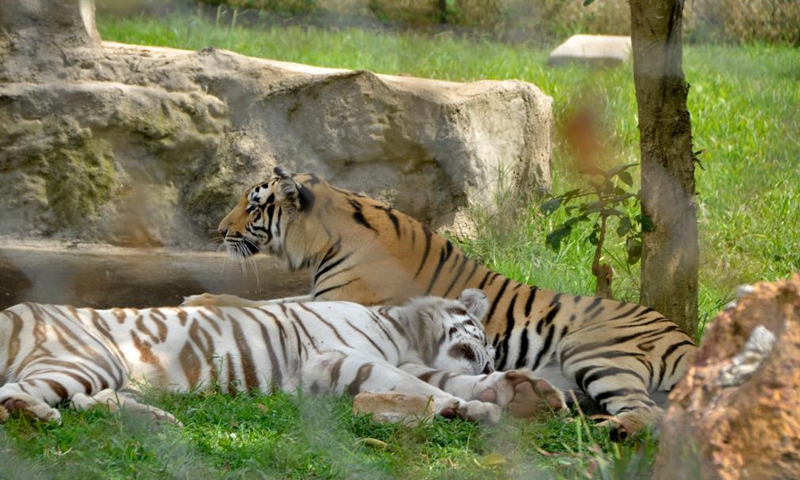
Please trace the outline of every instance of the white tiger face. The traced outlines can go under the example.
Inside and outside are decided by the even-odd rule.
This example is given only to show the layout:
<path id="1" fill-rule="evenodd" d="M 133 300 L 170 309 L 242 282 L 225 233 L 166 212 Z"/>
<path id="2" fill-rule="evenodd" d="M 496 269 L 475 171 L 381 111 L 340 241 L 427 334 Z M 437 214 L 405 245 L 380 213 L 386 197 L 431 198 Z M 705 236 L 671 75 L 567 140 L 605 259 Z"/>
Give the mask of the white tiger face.
<path id="1" fill-rule="evenodd" d="M 450 305 L 433 309 L 433 314 L 438 316 L 440 321 L 435 321 L 437 333 L 441 346 L 430 366 L 436 369 L 473 375 L 493 373 L 494 369 L 494 362 L 495 350 L 487 338 L 482 325 L 482 320 L 488 310 L 489 304 L 487 297 L 480 289 L 468 289 L 463 291 L 457 301 L 440 299 Z"/>

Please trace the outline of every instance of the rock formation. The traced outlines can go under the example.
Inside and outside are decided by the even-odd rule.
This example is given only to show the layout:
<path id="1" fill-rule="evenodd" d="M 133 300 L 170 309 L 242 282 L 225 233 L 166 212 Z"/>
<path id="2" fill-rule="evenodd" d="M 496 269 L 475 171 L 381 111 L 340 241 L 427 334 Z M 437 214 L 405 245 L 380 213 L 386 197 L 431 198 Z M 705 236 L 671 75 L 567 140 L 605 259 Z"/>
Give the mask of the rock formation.
<path id="1" fill-rule="evenodd" d="M 0 0 L 0 234 L 104 241 L 119 245 L 200 247 L 208 243 L 216 225 L 246 186 L 266 178 L 277 163 L 293 171 L 316 171 L 337 185 L 384 199 L 421 220 L 457 232 L 469 232 L 468 209 L 487 205 L 501 180 L 524 200 L 538 189 L 549 189 L 551 99 L 534 86 L 520 81 L 487 81 L 465 84 L 314 67 L 247 57 L 210 47 L 195 52 L 101 42 L 95 28 L 92 0 Z"/>
<path id="2" fill-rule="evenodd" d="M 800 478 L 800 273 L 789 280 L 758 284 L 747 290 L 737 304 L 726 309 L 713 322 L 706 333 L 694 364 L 676 386 L 670 396 L 671 403 L 662 425 L 659 451 L 653 479 L 777 479 Z"/>

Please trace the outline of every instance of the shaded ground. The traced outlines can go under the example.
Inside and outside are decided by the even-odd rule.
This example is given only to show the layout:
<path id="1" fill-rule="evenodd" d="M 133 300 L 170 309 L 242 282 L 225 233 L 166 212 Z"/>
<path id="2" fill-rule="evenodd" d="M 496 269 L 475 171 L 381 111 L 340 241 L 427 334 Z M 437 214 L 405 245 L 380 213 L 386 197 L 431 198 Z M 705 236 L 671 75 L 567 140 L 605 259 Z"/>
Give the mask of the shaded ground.
<path id="1" fill-rule="evenodd" d="M 99 308 L 165 306 L 179 304 L 184 296 L 205 292 L 234 294 L 250 298 L 272 298 L 303 294 L 310 287 L 307 274 L 286 272 L 279 262 L 269 257 L 257 257 L 257 276 L 250 264 L 245 264 L 246 272 L 223 253 L 173 251 L 168 249 L 141 249 L 121 248 L 104 245 L 46 241 L 25 241 L 13 242 L 0 240 L 0 309 L 25 301 L 66 304 Z"/>

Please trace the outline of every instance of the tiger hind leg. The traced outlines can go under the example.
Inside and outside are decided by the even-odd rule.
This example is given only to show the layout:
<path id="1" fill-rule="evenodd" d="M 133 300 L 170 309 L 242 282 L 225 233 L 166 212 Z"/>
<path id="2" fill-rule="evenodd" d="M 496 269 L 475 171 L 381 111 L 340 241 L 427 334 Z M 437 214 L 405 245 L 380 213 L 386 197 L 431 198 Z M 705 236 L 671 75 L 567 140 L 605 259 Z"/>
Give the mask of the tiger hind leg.
<path id="1" fill-rule="evenodd" d="M 621 440 L 644 429 L 657 427 L 665 412 L 652 397 L 647 379 L 648 372 L 644 365 L 634 358 L 617 357 L 613 358 L 604 358 L 602 353 L 596 356 L 584 354 L 562 359 L 562 370 L 565 376 L 574 380 L 578 387 L 609 415 L 599 417 L 607 419 L 599 424 L 611 428 L 610 435 L 613 440 Z"/>
<path id="2" fill-rule="evenodd" d="M 74 410 L 79 411 L 83 411 L 101 405 L 107 406 L 111 412 L 122 410 L 157 421 L 164 421 L 183 426 L 183 424 L 179 421 L 170 413 L 153 406 L 138 402 L 129 394 L 125 392 L 116 391 L 112 389 L 105 389 L 93 396 L 90 396 L 82 393 L 78 393 L 73 396 L 71 405 Z"/>
<path id="3" fill-rule="evenodd" d="M 10 416 L 22 415 L 37 419 L 44 422 L 60 422 L 61 416 L 57 409 L 51 407 L 44 402 L 32 396 L 22 393 L 16 393 L 11 396 L 1 395 L 0 397 L 5 397 L 0 404 L 3 411 L 0 415 L 0 421 L 3 421 Z"/>
<path id="4" fill-rule="evenodd" d="M 37 419 L 44 422 L 59 422 L 61 417 L 57 409 L 51 407 L 43 395 L 36 395 L 38 392 L 35 384 L 28 384 L 27 387 L 19 383 L 7 384 L 0 388 L 0 408 L 2 408 L 2 412 L 0 412 L 0 421 L 3 421 L 10 416 L 22 415 Z M 56 398 L 53 404 L 58 403 Z M 31 390 L 31 394 L 25 392 Z"/>
<path id="5" fill-rule="evenodd" d="M 476 400 L 467 400 L 457 397 L 431 385 L 385 361 L 364 355 L 354 350 L 343 349 L 334 351 L 325 352 L 311 360 L 303 367 L 302 374 L 303 390 L 313 394 L 333 393 L 340 394 L 346 392 L 353 396 L 361 392 L 373 392 L 377 393 L 394 392 L 426 396 L 432 400 L 434 413 L 450 418 L 456 417 L 493 424 L 499 421 L 503 409 L 493 403 Z"/>

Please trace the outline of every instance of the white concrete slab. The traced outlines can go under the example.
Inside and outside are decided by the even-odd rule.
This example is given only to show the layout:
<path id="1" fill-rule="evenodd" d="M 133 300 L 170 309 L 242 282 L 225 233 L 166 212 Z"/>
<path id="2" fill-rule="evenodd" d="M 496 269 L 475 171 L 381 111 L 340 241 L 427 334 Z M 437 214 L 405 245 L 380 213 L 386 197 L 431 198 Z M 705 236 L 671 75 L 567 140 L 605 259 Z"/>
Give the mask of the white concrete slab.
<path id="1" fill-rule="evenodd" d="M 552 51 L 549 57 L 549 65 L 566 65 L 578 63 L 596 67 L 605 67 L 618 65 L 627 62 L 631 55 L 631 40 L 629 36 L 591 35 L 580 34 L 571 37 Z"/>

